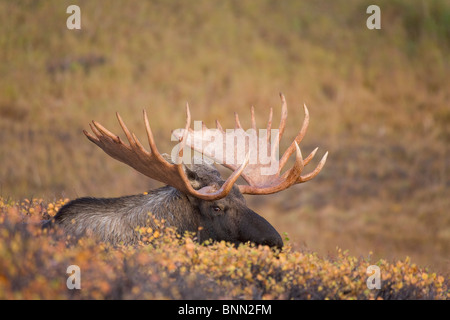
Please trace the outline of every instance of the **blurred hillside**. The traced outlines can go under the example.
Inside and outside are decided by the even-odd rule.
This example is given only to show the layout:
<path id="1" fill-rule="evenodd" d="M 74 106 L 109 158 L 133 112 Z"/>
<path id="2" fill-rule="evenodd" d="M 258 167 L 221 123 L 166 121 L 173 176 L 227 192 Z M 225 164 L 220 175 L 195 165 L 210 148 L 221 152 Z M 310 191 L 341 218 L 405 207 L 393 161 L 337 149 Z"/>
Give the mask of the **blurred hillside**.
<path id="1" fill-rule="evenodd" d="M 238 110 L 244 127 L 250 126 L 250 106 L 255 105 L 258 124 L 264 126 L 270 107 L 274 107 L 274 124 L 279 121 L 279 91 L 286 95 L 290 114 L 281 150 L 289 145 L 303 121 L 302 104 L 307 103 L 311 116 L 310 128 L 301 146 L 305 155 L 319 145 L 317 160 L 310 164 L 311 169 L 328 149 L 329 155 L 325 168 L 315 180 L 276 195 L 248 198 L 251 207 L 269 220 L 280 233 L 287 232 L 292 243 L 325 254 L 340 246 L 354 255 L 366 255 L 372 250 L 375 257 L 398 258 L 409 256 L 417 263 L 445 273 L 449 271 L 450 240 L 450 1 L 438 0 L 422 1 L 378 0 L 381 11 L 381 30 L 366 29 L 366 8 L 375 1 L 144 1 L 0 1 L 0 195 L 6 198 L 41 197 L 50 201 L 60 197 L 99 196 L 117 196 L 141 192 L 159 185 L 107 156 L 84 137 L 82 132 L 94 118 L 116 133 L 120 132 L 115 115 L 117 110 L 137 136 L 145 137 L 141 110 L 146 107 L 160 151 L 171 151 L 170 130 L 184 126 L 184 104 L 189 102 L 194 120 L 203 120 L 209 127 L 219 118 L 224 127 L 233 127 L 233 112 Z M 66 8 L 72 4 L 80 5 L 82 15 L 81 30 L 68 30 Z"/>

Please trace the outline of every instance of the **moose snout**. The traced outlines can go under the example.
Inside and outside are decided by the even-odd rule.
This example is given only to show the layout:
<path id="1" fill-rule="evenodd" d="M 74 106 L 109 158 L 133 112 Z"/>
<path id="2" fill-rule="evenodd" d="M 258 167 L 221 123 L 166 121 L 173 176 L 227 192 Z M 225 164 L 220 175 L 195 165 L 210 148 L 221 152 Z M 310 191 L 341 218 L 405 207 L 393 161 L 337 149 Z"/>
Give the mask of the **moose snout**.
<path id="1" fill-rule="evenodd" d="M 262 240 L 261 243 L 263 245 L 267 245 L 267 246 L 276 248 L 281 250 L 284 244 L 280 235 L 275 231 L 277 233 L 272 236 Z"/>
<path id="2" fill-rule="evenodd" d="M 259 245 L 266 245 L 270 247 L 274 247 L 280 249 L 283 247 L 283 242 L 281 237 L 274 227 L 265 219 L 252 210 L 248 209 L 246 217 L 245 222 L 241 223 L 242 228 L 241 231 L 241 242 L 245 242 L 249 241 Z"/>

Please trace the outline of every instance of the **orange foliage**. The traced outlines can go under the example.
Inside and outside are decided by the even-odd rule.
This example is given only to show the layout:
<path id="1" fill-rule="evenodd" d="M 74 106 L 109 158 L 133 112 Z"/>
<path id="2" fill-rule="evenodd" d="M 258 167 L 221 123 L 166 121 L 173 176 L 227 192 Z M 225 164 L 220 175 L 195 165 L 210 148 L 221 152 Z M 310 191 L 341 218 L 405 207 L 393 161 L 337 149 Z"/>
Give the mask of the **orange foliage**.
<path id="1" fill-rule="evenodd" d="M 275 251 L 266 246 L 242 245 L 237 247 L 225 242 L 206 243 L 202 244 L 197 243 L 193 234 L 178 235 L 173 229 L 165 227 L 161 221 L 156 230 L 144 227 L 135 230 L 141 235 L 142 243 L 136 246 L 112 246 L 86 237 L 74 243 L 58 230 L 41 230 L 40 221 L 54 215 L 57 209 L 65 203 L 67 199 L 46 204 L 42 199 L 25 200 L 20 202 L 10 201 L 0 198 L 0 299 L 205 299 L 217 298 L 236 299 L 446 299 L 450 298 L 448 279 L 419 267 L 408 259 L 391 262 L 383 260 L 371 263 L 370 258 L 357 258 L 340 249 L 336 250 L 335 256 L 324 258 L 315 253 L 292 250 L 288 243 L 282 251 Z M 381 289 L 368 289 L 366 282 L 368 275 L 366 271 L 368 266 L 375 264 L 381 269 Z M 81 289 L 68 289 L 65 282 L 69 276 L 66 272 L 69 265 L 78 265 L 81 271 Z"/>

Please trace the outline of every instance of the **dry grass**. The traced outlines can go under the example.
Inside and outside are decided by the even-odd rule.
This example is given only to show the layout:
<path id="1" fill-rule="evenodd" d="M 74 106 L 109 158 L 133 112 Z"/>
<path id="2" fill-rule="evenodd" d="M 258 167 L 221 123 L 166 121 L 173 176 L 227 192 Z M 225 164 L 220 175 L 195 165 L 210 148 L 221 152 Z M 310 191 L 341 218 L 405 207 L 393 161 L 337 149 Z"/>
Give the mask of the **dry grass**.
<path id="1" fill-rule="evenodd" d="M 224 126 L 232 126 L 232 111 L 239 111 L 244 124 L 248 124 L 250 105 L 256 106 L 258 123 L 263 124 L 272 105 L 277 112 L 279 90 L 287 97 L 290 115 L 284 147 L 288 144 L 303 119 L 301 106 L 305 101 L 311 112 L 311 125 L 302 146 L 306 153 L 319 145 L 319 158 L 327 149 L 330 153 L 325 169 L 315 180 L 277 195 L 249 199 L 252 208 L 268 219 L 279 231 L 288 233 L 294 246 L 308 248 L 321 254 L 333 252 L 338 245 L 357 257 L 373 250 L 375 258 L 400 259 L 409 256 L 419 265 L 448 274 L 450 252 L 449 177 L 450 139 L 450 58 L 450 6 L 447 1 L 381 1 L 382 30 L 372 31 L 365 28 L 367 2 L 355 1 L 276 2 L 270 1 L 197 1 L 195 6 L 188 2 L 165 1 L 155 2 L 129 1 L 104 4 L 100 1 L 77 1 L 82 11 L 82 31 L 70 31 L 65 28 L 67 6 L 74 1 L 0 1 L 0 75 L 0 196 L 15 199 L 39 197 L 53 201 L 61 197 L 94 196 L 115 196 L 137 193 L 157 185 L 106 156 L 86 140 L 81 132 L 93 118 L 119 131 L 113 112 L 119 111 L 139 137 L 144 135 L 141 109 L 151 111 L 151 123 L 161 151 L 171 150 L 170 131 L 184 124 L 183 105 L 189 100 L 193 117 L 212 125 L 215 118 L 220 118 Z"/>

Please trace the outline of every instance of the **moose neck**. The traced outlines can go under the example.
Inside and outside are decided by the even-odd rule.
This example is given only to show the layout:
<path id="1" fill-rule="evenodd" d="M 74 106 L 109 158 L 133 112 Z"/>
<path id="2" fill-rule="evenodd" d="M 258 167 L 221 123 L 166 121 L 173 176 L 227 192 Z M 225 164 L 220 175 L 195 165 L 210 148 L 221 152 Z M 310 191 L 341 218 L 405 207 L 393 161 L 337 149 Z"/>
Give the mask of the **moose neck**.
<path id="1" fill-rule="evenodd" d="M 154 225 L 153 220 L 164 220 L 167 226 L 176 228 L 178 232 L 182 234 L 186 231 L 196 232 L 199 226 L 199 214 L 193 211 L 197 210 L 190 202 L 187 196 L 178 190 L 170 186 L 165 186 L 148 192 L 147 194 L 132 196 L 138 198 L 139 202 L 130 201 L 130 209 L 128 217 L 132 225 Z"/>
<path id="2" fill-rule="evenodd" d="M 54 219 L 56 223 L 62 226 L 66 231 L 77 237 L 88 233 L 96 236 L 101 240 L 113 243 L 134 243 L 138 241 L 139 237 L 136 232 L 137 227 L 146 227 L 157 228 L 154 219 L 165 220 L 165 225 L 176 228 L 178 232 L 182 234 L 186 231 L 194 232 L 198 229 L 199 223 L 198 219 L 199 215 L 195 212 L 196 208 L 191 205 L 187 196 L 169 185 L 143 194 L 134 195 L 116 198 L 80 198 L 72 201 L 62 207 Z"/>

